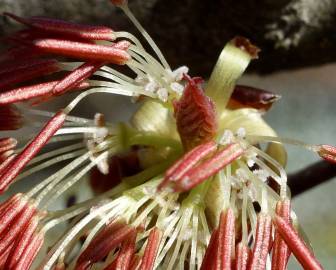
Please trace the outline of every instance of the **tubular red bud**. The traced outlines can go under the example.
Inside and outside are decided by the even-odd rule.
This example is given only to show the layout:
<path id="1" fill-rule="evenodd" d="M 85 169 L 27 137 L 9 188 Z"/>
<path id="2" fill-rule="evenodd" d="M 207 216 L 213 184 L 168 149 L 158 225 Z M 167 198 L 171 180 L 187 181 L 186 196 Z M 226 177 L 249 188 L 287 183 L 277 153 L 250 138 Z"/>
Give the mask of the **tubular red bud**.
<path id="1" fill-rule="evenodd" d="M 187 86 L 186 86 L 182 96 L 174 105 L 177 128 L 181 138 L 184 148 L 188 150 L 202 143 L 205 143 L 213 139 L 217 129 L 217 120 L 214 105 L 210 98 L 205 95 L 204 91 L 199 84 L 204 81 L 200 78 L 191 78 L 186 75 L 184 77 L 188 82 Z"/>
<path id="2" fill-rule="evenodd" d="M 335 146 L 327 145 L 319 145 L 319 149 L 318 152 L 319 156 L 327 161 L 328 161 L 332 163 L 336 163 L 336 148 Z"/>
<path id="3" fill-rule="evenodd" d="M 9 186 L 20 172 L 26 165 L 41 149 L 50 139 L 55 133 L 64 123 L 66 118 L 66 114 L 61 111 L 54 115 L 51 120 L 47 123 L 41 131 L 24 149 L 10 164 L 6 169 L 4 173 L 0 177 L 0 193 L 4 192 Z"/>
<path id="4" fill-rule="evenodd" d="M 154 227 L 151 231 L 149 235 L 146 247 L 141 262 L 141 266 L 140 264 L 139 270 L 150 270 L 154 269 L 154 265 L 155 261 L 158 251 L 161 238 L 161 233 L 158 228 Z"/>
<path id="5" fill-rule="evenodd" d="M 130 55 L 124 50 L 119 49 L 112 46 L 105 45 L 91 44 L 80 42 L 58 39 L 42 39 L 33 41 L 34 46 L 39 49 L 46 52 L 60 55 L 82 59 L 86 59 L 95 61 L 99 61 L 117 64 L 123 65 L 130 59 Z"/>
<path id="6" fill-rule="evenodd" d="M 102 26 L 93 26 L 75 23 L 65 21 L 61 20 L 44 17 L 37 17 L 23 18 L 10 13 L 5 13 L 3 14 L 21 23 L 43 31 L 64 35 L 67 35 L 85 39 L 94 40 L 114 40 L 115 38 L 114 31 L 108 27 Z"/>
<path id="7" fill-rule="evenodd" d="M 5 105 L 7 106 L 0 106 L 0 130 L 14 130 L 18 129 L 22 127 L 23 121 L 22 116 L 19 110 L 14 106 L 10 105 Z"/>
<path id="8" fill-rule="evenodd" d="M 229 164 L 241 156 L 244 152 L 243 148 L 237 143 L 233 143 L 224 148 L 225 149 L 220 150 L 214 155 L 210 158 L 204 162 L 186 172 L 179 180 L 175 182 L 175 187 L 173 188 L 177 191 L 185 191 L 189 190 L 195 186 L 199 184 L 211 176 L 215 174 Z"/>
<path id="9" fill-rule="evenodd" d="M 60 68 L 57 61 L 52 59 L 46 59 L 44 60 L 32 60 L 30 64 L 19 66 L 11 72 L 9 73 L 4 72 L 0 77 L 0 89 L 8 88 L 15 84 L 27 81 L 46 75 L 60 71 Z"/>

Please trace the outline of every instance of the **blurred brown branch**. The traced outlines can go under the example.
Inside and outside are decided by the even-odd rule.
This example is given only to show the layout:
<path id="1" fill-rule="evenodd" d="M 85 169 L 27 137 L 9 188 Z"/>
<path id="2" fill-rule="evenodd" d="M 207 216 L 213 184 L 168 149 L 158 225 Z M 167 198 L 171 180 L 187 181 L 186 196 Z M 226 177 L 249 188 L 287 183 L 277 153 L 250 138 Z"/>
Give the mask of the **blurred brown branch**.
<path id="1" fill-rule="evenodd" d="M 336 165 L 325 161 L 320 161 L 315 163 L 314 163 L 303 169 L 299 171 L 288 176 L 288 184 L 291 190 L 292 196 L 296 196 L 318 185 L 328 181 L 332 179 L 332 178 L 336 176 Z"/>

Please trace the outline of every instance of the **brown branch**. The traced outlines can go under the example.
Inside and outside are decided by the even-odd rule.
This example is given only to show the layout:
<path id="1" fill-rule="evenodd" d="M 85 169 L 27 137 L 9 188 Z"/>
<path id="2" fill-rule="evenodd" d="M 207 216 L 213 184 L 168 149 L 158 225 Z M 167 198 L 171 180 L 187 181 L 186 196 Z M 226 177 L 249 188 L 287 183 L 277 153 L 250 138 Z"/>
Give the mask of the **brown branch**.
<path id="1" fill-rule="evenodd" d="M 325 161 L 320 161 L 315 163 L 314 163 L 303 169 L 299 171 L 288 176 L 288 184 L 291 190 L 292 196 L 296 196 L 318 185 L 326 182 L 330 180 L 336 176 L 336 165 Z"/>

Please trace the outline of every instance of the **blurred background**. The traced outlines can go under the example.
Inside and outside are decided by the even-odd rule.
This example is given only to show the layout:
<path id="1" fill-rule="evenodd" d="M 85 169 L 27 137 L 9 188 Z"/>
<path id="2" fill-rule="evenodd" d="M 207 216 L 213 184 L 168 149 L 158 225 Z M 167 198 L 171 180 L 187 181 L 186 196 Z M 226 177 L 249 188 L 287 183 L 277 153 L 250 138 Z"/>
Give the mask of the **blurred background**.
<path id="1" fill-rule="evenodd" d="M 336 145 L 336 63 L 336 36 L 333 27 L 335 20 L 336 4 L 334 0 L 291 0 L 254 0 L 223 0 L 213 1 L 191 0 L 182 1 L 146 0 L 130 0 L 130 7 L 158 44 L 173 67 L 184 65 L 189 66 L 191 74 L 207 78 L 224 44 L 237 34 L 245 36 L 262 49 L 259 60 L 254 61 L 240 81 L 241 83 L 272 91 L 281 95 L 282 99 L 276 104 L 266 116 L 267 121 L 278 133 L 281 137 L 294 138 L 310 143 L 327 143 Z M 336 170 L 326 165 L 326 172 L 320 171 L 308 179 L 312 186 L 323 178 L 329 180 L 295 196 L 293 202 L 294 208 L 303 227 L 306 232 L 317 255 L 326 269 L 336 269 L 336 216 L 335 205 L 336 179 L 330 176 L 336 175 Z M 105 0 L 0 0 L 0 11 L 12 12 L 22 16 L 43 15 L 92 24 L 106 24 L 117 30 L 135 31 L 124 15 Z M 101 95 L 86 99 L 74 114 L 92 118 L 95 112 L 103 112 L 110 121 L 127 120 L 134 109 L 128 99 Z M 288 151 L 288 173 L 292 175 L 301 170 L 311 170 L 311 165 L 319 160 L 315 155 L 300 148 L 289 146 Z M 15 30 L 16 25 L 11 21 L 1 17 L 0 22 L 0 36 Z M 55 110 L 71 99 L 71 95 L 42 106 L 49 110 Z M 288 269 L 301 269 L 293 260 Z M 299 174 L 296 179 L 302 175 L 302 182 L 308 181 L 306 176 Z"/>

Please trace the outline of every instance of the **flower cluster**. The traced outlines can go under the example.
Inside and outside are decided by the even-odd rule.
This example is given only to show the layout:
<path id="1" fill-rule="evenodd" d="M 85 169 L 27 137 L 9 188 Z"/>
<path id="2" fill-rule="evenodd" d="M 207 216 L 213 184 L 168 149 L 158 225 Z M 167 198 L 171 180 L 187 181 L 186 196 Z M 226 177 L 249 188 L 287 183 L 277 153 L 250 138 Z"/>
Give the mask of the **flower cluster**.
<path id="1" fill-rule="evenodd" d="M 22 18 L 8 13 L 4 14 L 27 28 L 4 38 L 11 46 L 0 58 L 0 130 L 15 130 L 30 124 L 26 117 L 34 118 L 36 122 L 48 120 L 39 133 L 32 138 L 18 140 L 12 137 L 0 138 L 0 192 L 5 193 L 12 183 L 27 177 L 49 175 L 25 193 L 16 194 L 0 204 L 0 269 L 16 270 L 35 269 L 49 270 L 80 269 L 139 269 L 143 270 L 160 269 L 261 269 L 286 270 L 289 257 L 293 254 L 305 269 L 323 269 L 301 236 L 297 218 L 291 207 L 285 169 L 286 157 L 284 143 L 299 145 L 316 153 L 326 160 L 336 163 L 336 148 L 328 145 L 311 145 L 278 137 L 273 129 L 263 121 L 262 116 L 280 96 L 267 91 L 235 84 L 252 59 L 257 58 L 259 49 L 243 37 L 236 37 L 225 46 L 207 84 L 199 77 L 190 78 L 187 66 L 172 70 L 159 49 L 128 8 L 127 1 L 110 1 L 123 10 L 147 41 L 153 53 L 148 52 L 135 36 L 127 32 L 117 32 L 105 26 L 90 26 L 41 17 Z M 69 115 L 82 99 L 97 93 L 106 93 L 128 96 L 140 105 L 128 123 L 112 124 L 106 121 L 104 115 L 97 113 L 92 120 Z M 93 194 L 82 202 L 72 203 L 61 209 L 53 209 L 53 204 L 69 190 L 87 179 Z M 79 93 L 70 103 L 55 114 L 22 106 L 22 101 L 33 105 L 63 95 L 69 92 Z M 49 233 L 59 227 L 58 239 L 47 241 Z M 261 149 L 265 142 L 268 148 Z"/>

